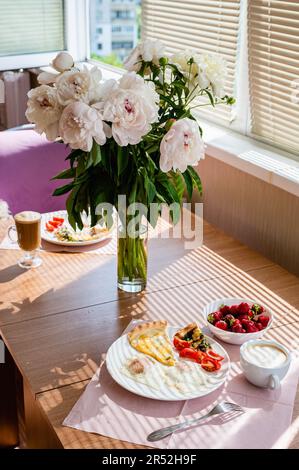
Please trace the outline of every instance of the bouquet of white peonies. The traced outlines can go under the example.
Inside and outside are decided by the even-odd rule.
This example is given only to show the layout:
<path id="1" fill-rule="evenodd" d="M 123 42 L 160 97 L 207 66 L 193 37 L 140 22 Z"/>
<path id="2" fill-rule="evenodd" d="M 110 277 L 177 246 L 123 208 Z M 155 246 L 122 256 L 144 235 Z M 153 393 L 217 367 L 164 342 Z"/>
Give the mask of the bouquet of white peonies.
<path id="1" fill-rule="evenodd" d="M 71 180 L 55 191 L 55 195 L 68 193 L 67 208 L 70 224 L 82 228 L 82 212 L 90 214 L 92 226 L 107 215 L 105 211 L 96 210 L 100 203 L 108 203 L 118 209 L 118 195 L 125 195 L 128 203 L 141 203 L 147 207 L 153 202 L 160 208 L 164 205 L 181 204 L 185 188 L 190 199 L 195 188 L 201 191 L 201 181 L 194 168 L 204 156 L 204 143 L 202 139 L 202 131 L 191 111 L 198 106 L 197 98 L 206 96 L 207 100 L 204 104 L 214 106 L 220 103 L 233 104 L 235 99 L 223 93 L 226 70 L 225 60 L 218 56 L 185 51 L 169 56 L 165 55 L 165 46 L 158 40 L 145 40 L 134 49 L 124 64 L 127 71 L 117 80 L 103 80 L 99 67 L 75 66 L 72 57 L 66 52 L 59 53 L 52 63 L 53 73 L 40 73 L 38 78 L 41 85 L 30 91 L 26 116 L 35 126 L 37 132 L 45 133 L 48 140 L 59 140 L 70 147 L 71 151 L 68 157 L 70 167 L 54 178 Z M 175 223 L 179 217 L 179 211 L 171 211 Z M 131 252 L 131 248 L 125 245 L 124 250 Z"/>

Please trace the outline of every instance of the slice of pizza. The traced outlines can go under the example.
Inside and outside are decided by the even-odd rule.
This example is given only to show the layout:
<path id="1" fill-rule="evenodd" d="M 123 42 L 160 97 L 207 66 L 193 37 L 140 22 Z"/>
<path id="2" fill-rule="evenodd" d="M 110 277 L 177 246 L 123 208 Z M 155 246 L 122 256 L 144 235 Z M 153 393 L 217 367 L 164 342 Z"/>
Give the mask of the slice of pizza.
<path id="1" fill-rule="evenodd" d="M 172 346 L 166 330 L 167 326 L 167 321 L 155 321 L 151 322 L 145 323 L 136 326 L 133 330 L 128 333 L 128 339 L 132 347 L 138 351 L 148 355 L 154 358 L 163 364 L 169 366 L 173 366 L 175 363 Z"/>

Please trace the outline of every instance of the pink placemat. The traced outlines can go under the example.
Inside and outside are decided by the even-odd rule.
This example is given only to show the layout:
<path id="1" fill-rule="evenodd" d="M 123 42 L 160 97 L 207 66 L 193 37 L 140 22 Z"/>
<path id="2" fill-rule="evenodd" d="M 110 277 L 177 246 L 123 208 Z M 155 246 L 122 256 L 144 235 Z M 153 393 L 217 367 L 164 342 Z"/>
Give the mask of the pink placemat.
<path id="1" fill-rule="evenodd" d="M 241 372 L 239 361 L 239 347 L 222 343 L 228 352 L 232 365 L 228 380 L 221 388 L 205 397 L 186 401 L 174 402 L 164 402 L 147 399 L 133 394 L 120 387 L 110 376 L 106 368 L 104 360 L 84 392 L 62 424 L 85 431 L 96 433 L 137 444 L 169 449 L 240 448 L 285 448 L 287 440 L 281 438 L 287 431 L 291 421 L 298 380 L 299 366 L 298 357 L 294 351 L 292 365 L 279 390 L 274 391 L 261 389 L 249 384 Z M 245 414 L 214 416 L 199 426 L 175 434 L 163 440 L 150 444 L 146 438 L 149 433 L 163 427 L 206 414 L 219 401 L 230 401 L 240 404 L 245 410 Z M 131 322 L 126 331 L 132 328 Z"/>

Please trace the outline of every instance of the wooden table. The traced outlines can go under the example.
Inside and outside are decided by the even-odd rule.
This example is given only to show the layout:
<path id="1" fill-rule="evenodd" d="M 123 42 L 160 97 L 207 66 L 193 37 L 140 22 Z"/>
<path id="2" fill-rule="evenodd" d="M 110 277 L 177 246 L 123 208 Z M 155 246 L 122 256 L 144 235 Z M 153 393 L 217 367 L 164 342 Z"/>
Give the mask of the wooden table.
<path id="1" fill-rule="evenodd" d="M 150 241 L 149 278 L 147 290 L 141 294 L 133 295 L 118 291 L 116 285 L 116 256 L 87 253 L 42 253 L 43 265 L 35 270 L 24 271 L 15 264 L 20 255 L 18 251 L 0 251 L 0 332 L 8 351 L 5 364 L 0 364 L 1 389 L 0 394 L 0 445 L 14 445 L 17 429 L 21 445 L 33 448 L 45 447 L 84 448 L 132 448 L 136 445 L 65 427 L 61 423 L 80 396 L 96 370 L 102 355 L 133 318 L 155 319 L 166 318 L 171 323 L 178 324 L 194 317 L 206 303 L 217 298 L 233 296 L 253 298 L 270 305 L 277 319 L 268 335 L 294 345 L 298 336 L 297 322 L 299 317 L 299 279 L 282 268 L 204 222 L 204 242 L 203 247 L 187 252 L 181 240 L 169 240 L 155 239 Z M 297 394 L 293 422 L 299 414 L 299 394 Z M 299 447 L 299 434 L 295 434 L 290 447 Z M 1 222 L 0 227 L 0 240 L 7 229 L 7 223 Z"/>

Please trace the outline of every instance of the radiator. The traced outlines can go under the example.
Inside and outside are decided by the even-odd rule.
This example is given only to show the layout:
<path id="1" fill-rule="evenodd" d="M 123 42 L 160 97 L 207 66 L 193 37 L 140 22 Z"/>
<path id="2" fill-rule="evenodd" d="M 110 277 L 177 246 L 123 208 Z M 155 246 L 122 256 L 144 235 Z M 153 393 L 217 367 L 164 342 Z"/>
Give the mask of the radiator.
<path id="1" fill-rule="evenodd" d="M 25 116 L 25 113 L 27 105 L 27 94 L 30 89 L 30 77 L 29 72 L 25 71 L 17 72 L 7 71 L 2 74 L 1 78 L 4 82 L 5 98 L 4 104 L 1 104 L 0 117 L 2 126 L 8 129 L 28 122 Z"/>

